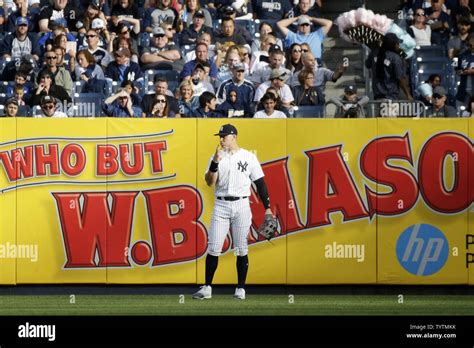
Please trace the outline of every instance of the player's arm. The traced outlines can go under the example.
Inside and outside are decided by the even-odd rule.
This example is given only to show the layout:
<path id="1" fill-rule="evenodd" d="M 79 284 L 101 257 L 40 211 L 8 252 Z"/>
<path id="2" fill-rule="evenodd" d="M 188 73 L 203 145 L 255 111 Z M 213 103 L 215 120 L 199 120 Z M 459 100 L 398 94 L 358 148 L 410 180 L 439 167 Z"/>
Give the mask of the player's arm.
<path id="1" fill-rule="evenodd" d="M 217 182 L 218 176 L 218 166 L 220 161 L 222 157 L 222 150 L 220 149 L 220 145 L 216 146 L 216 151 L 208 169 L 208 170 L 205 175 L 205 180 L 208 186 L 212 186 L 213 185 Z"/>
<path id="2" fill-rule="evenodd" d="M 258 194 L 266 210 L 265 211 L 265 215 L 270 214 L 268 215 L 273 215 L 273 214 L 270 208 L 270 200 L 267 187 L 266 185 L 263 177 L 260 178 L 254 181 L 254 183 L 257 189 Z"/>

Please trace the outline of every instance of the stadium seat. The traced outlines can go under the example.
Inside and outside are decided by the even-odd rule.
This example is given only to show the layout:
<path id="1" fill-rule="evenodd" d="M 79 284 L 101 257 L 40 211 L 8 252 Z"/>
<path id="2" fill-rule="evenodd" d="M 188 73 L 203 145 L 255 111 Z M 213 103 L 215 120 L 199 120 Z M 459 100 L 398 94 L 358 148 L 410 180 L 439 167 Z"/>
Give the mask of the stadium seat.
<path id="1" fill-rule="evenodd" d="M 140 33 L 138 37 L 138 46 L 143 48 L 144 47 L 149 47 L 151 43 L 150 42 L 152 35 L 151 33 Z"/>
<path id="2" fill-rule="evenodd" d="M 316 105 L 312 106 L 300 106 L 294 107 L 293 116 L 295 118 L 320 118 L 324 117 L 325 111 L 325 106 L 323 105 Z"/>
<path id="3" fill-rule="evenodd" d="M 84 86 L 85 85 L 85 81 L 81 80 L 74 82 L 73 91 L 74 94 L 79 93 L 81 93 Z"/>

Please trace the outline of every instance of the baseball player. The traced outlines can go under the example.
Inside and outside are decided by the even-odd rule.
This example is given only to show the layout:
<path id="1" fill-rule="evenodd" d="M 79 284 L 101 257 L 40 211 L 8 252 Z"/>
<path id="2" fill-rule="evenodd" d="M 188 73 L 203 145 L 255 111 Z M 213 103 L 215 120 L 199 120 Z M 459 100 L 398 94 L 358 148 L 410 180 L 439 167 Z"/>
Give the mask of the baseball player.
<path id="1" fill-rule="evenodd" d="M 248 248 L 247 237 L 250 229 L 252 217 L 249 201 L 251 182 L 255 183 L 259 195 L 266 209 L 265 214 L 273 218 L 267 188 L 264 181 L 264 173 L 256 156 L 252 153 L 239 147 L 237 140 L 237 130 L 232 124 L 226 124 L 220 128 L 219 132 L 215 135 L 220 137 L 220 141 L 213 156 L 211 157 L 208 168 L 205 174 L 205 179 L 208 186 L 215 185 L 215 203 L 208 236 L 208 254 L 206 258 L 205 283 L 193 296 L 194 299 L 210 299 L 212 295 L 212 280 L 218 265 L 218 258 L 221 253 L 224 241 L 230 228 L 237 256 L 236 264 L 238 279 L 238 284 L 233 298 L 245 300 L 245 284 L 248 268 Z"/>

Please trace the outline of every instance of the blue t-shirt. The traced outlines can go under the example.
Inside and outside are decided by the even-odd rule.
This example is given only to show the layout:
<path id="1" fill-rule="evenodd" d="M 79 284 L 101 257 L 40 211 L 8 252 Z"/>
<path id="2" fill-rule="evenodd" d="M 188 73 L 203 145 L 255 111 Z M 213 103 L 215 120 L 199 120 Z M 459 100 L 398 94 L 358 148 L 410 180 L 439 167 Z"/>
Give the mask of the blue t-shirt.
<path id="1" fill-rule="evenodd" d="M 294 42 L 299 44 L 303 43 L 307 43 L 310 47 L 313 53 L 317 59 L 322 59 L 322 44 L 325 37 L 324 31 L 322 27 L 316 31 L 310 33 L 306 35 L 299 33 L 295 33 L 289 30 L 287 36 L 285 40 L 286 47 L 290 47 Z"/>

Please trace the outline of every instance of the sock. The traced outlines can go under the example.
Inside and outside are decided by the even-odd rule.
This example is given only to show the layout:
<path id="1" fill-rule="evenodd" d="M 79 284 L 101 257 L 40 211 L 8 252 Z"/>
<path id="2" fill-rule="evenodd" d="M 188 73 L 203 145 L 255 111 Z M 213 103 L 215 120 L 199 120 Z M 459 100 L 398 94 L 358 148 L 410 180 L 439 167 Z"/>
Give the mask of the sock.
<path id="1" fill-rule="evenodd" d="M 208 254 L 206 258 L 206 267 L 205 271 L 206 275 L 205 276 L 206 278 L 205 285 L 210 286 L 211 286 L 215 272 L 217 268 L 218 264 L 218 258 L 219 257 Z"/>
<path id="2" fill-rule="evenodd" d="M 237 268 L 238 280 L 238 288 L 244 288 L 245 286 L 246 279 L 248 268 L 248 257 L 247 255 L 245 256 L 237 256 L 236 264 Z"/>

